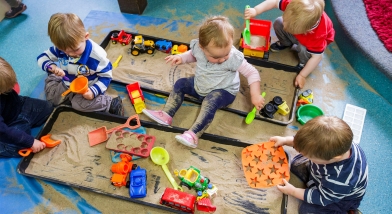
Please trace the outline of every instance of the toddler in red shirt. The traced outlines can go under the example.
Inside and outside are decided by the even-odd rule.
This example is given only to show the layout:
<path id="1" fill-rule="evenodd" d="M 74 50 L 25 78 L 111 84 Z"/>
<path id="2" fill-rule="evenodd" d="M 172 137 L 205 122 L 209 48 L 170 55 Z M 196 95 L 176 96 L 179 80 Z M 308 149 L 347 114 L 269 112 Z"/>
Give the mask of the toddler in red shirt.
<path id="1" fill-rule="evenodd" d="M 292 50 L 298 52 L 299 60 L 299 64 L 297 65 L 301 70 L 295 80 L 295 86 L 302 88 L 304 87 L 306 80 L 305 78 L 315 69 L 321 60 L 327 45 L 334 41 L 335 31 L 331 20 L 324 11 L 325 4 L 324 0 L 267 0 L 252 8 L 245 9 L 245 19 L 249 19 L 266 11 L 277 8 L 283 11 L 283 15 L 275 20 L 273 25 L 278 41 L 270 46 L 271 52 L 276 52 L 291 47 Z"/>

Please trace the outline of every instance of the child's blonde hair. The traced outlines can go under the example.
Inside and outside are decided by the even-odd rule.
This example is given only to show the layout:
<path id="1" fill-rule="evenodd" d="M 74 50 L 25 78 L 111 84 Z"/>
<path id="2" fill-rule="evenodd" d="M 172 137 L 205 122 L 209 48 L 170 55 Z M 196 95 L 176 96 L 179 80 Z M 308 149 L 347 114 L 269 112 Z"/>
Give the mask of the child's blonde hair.
<path id="1" fill-rule="evenodd" d="M 347 123 L 341 119 L 337 117 L 319 116 L 307 122 L 297 133 L 294 138 L 294 148 L 303 155 L 310 158 L 318 158 L 324 160 L 330 160 L 335 157 L 339 156 L 347 152 L 351 147 L 352 142 L 353 138 L 353 133 L 351 129 Z"/>
<path id="2" fill-rule="evenodd" d="M 322 15 L 324 10 L 325 4 L 324 0 L 292 0 L 287 6 L 287 7 L 283 14 L 284 30 L 292 34 L 303 34 L 307 32 L 312 29 L 312 27 L 316 25 L 319 21 Z"/>
<path id="3" fill-rule="evenodd" d="M 65 51 L 68 47 L 73 49 L 77 48 L 78 44 L 84 40 L 86 32 L 84 25 L 80 18 L 76 15 L 71 13 L 57 13 L 52 15 L 49 21 L 48 26 L 48 34 L 53 44 L 59 49 Z"/>
<path id="4" fill-rule="evenodd" d="M 11 91 L 17 82 L 16 74 L 11 66 L 7 61 L 0 57 L 0 94 L 6 93 Z"/>
<path id="5" fill-rule="evenodd" d="M 234 28 L 229 22 L 228 18 L 223 16 L 212 16 L 214 17 L 207 18 L 200 27 L 199 32 L 199 43 L 203 48 L 207 47 L 210 42 L 212 42 L 215 47 L 223 48 L 229 46 L 227 45 L 231 45 L 231 43 L 234 37 Z"/>

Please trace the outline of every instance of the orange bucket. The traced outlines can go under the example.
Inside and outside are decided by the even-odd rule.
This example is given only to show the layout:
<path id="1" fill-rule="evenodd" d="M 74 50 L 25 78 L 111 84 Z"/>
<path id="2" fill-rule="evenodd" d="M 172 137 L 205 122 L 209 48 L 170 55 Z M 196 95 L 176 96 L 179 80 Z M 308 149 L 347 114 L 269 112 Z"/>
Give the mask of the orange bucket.
<path id="1" fill-rule="evenodd" d="M 71 92 L 75 93 L 82 94 L 86 93 L 88 89 L 88 79 L 86 77 L 82 76 L 81 76 L 79 77 L 78 77 L 71 82 L 69 89 L 62 93 L 62 96 L 65 96 Z"/>

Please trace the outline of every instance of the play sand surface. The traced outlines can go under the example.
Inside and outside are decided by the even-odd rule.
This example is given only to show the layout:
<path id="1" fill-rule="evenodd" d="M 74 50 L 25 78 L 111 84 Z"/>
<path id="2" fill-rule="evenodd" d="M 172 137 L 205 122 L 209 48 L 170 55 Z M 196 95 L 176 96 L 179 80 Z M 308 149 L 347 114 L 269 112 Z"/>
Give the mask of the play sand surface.
<path id="1" fill-rule="evenodd" d="M 88 140 L 87 133 L 101 126 L 105 126 L 109 129 L 120 124 L 100 120 L 65 111 L 59 113 L 58 118 L 51 118 L 54 122 L 50 132 L 55 140 L 62 140 L 62 144 L 34 155 L 25 171 L 26 174 L 52 180 L 75 187 L 80 187 L 109 196 L 129 198 L 129 190 L 125 187 L 116 187 L 111 184 L 110 179 L 113 174 L 110 170 L 112 163 L 109 150 L 105 148 L 105 143 L 90 147 Z M 175 133 L 147 127 L 147 134 L 157 137 L 154 146 L 159 146 L 165 148 L 171 157 L 167 166 L 174 176 L 173 171 L 184 169 L 193 166 L 201 170 L 201 174 L 209 178 L 213 184 L 218 187 L 218 195 L 212 199 L 213 205 L 217 207 L 216 213 L 280 213 L 282 195 L 275 187 L 256 189 L 250 188 L 245 179 L 241 162 L 241 152 L 243 147 L 222 144 L 211 141 L 200 139 L 198 149 L 191 149 L 177 143 L 174 139 Z M 137 200 L 133 202 L 147 203 L 143 206 L 151 204 L 158 205 L 161 196 L 166 187 L 172 187 L 161 167 L 153 163 L 150 158 L 144 158 L 132 162 L 147 170 L 147 197 Z M 111 213 L 118 213 L 125 208 L 118 205 L 132 207 L 136 204 L 116 199 L 116 206 L 110 206 Z M 184 191 L 195 195 L 195 190 L 189 190 L 184 186 Z M 174 179 L 179 183 L 178 177 Z M 103 197 L 97 194 L 97 198 Z M 113 133 L 112 137 L 116 137 Z"/>

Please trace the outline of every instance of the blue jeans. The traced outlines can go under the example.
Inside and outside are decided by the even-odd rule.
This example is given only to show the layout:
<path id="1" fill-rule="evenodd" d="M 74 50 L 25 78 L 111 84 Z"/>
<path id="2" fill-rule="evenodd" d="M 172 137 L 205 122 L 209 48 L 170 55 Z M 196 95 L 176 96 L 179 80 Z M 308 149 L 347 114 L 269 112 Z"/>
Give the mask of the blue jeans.
<path id="1" fill-rule="evenodd" d="M 42 125 L 47 119 L 53 110 L 53 106 L 50 102 L 43 100 L 35 99 L 33 98 L 20 96 L 21 101 L 23 106 L 21 111 L 16 120 L 7 125 L 10 127 L 21 130 L 27 133 L 27 134 L 31 134 L 31 129 L 38 126 Z M 16 145 L 11 142 L 0 139 L 0 157 L 21 157 L 17 152 L 21 149 L 26 149 Z"/>
<path id="2" fill-rule="evenodd" d="M 195 91 L 194 86 L 194 77 L 187 78 L 182 78 L 177 80 L 171 93 L 170 94 L 163 111 L 167 113 L 172 117 L 173 117 L 181 105 L 184 99 L 185 93 L 197 99 L 202 102 L 201 109 L 199 114 L 195 122 L 189 130 L 193 132 L 200 137 L 202 134 L 208 127 L 211 123 L 217 110 L 221 108 L 225 107 L 231 104 L 234 100 L 236 96 L 224 90 L 220 89 L 211 91 L 207 96 L 201 96 Z"/>

